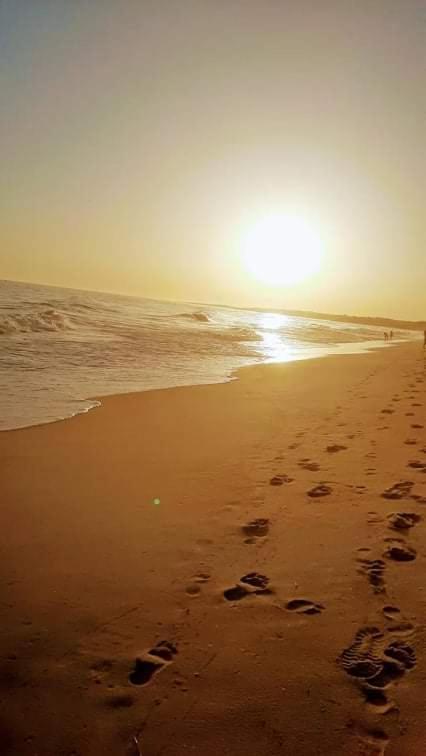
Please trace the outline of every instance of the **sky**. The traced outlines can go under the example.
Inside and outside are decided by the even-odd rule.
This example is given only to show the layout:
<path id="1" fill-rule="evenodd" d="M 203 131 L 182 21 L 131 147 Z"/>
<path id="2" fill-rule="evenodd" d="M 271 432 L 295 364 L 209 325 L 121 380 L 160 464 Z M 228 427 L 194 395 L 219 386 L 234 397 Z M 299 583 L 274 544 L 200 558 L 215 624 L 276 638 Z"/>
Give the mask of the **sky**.
<path id="1" fill-rule="evenodd" d="M 426 320 L 426 1 L 420 0 L 147 0 L 0 0 L 0 278 L 12 279 L 170 299 Z M 255 277 L 244 262 L 244 239 L 252 226 L 270 214 L 302 217 L 321 241 L 323 253 L 320 270 L 302 281 L 273 285 Z"/>

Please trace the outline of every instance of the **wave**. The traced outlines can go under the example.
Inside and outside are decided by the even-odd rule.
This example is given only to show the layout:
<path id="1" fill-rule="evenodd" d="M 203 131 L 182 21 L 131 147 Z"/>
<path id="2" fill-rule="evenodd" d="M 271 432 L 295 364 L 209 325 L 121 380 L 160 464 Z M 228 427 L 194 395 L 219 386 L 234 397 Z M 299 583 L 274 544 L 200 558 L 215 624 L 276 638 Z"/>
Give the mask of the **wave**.
<path id="1" fill-rule="evenodd" d="M 211 322 L 211 320 L 209 316 L 201 311 L 196 311 L 198 312 L 186 313 L 179 313 L 176 317 L 183 318 L 194 320 L 200 322 Z"/>
<path id="2" fill-rule="evenodd" d="M 22 314 L 12 314 L 0 317 L 0 335 L 7 335 L 33 333 L 55 332 L 72 330 L 73 326 L 69 318 L 63 314 L 52 308 L 49 308 L 32 313 Z"/>

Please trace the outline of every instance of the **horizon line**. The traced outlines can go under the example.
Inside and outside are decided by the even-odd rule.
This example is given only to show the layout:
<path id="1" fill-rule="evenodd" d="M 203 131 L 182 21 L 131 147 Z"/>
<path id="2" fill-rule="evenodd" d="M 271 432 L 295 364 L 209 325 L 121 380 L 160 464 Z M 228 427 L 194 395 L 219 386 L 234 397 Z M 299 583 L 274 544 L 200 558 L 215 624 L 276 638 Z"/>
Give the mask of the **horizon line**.
<path id="1" fill-rule="evenodd" d="M 352 315 L 345 313 L 329 313 L 312 310 L 301 310 L 290 308 L 285 308 L 257 306 L 245 306 L 193 300 L 160 298 L 103 289 L 76 288 L 59 284 L 49 284 L 42 282 L 17 279 L 0 278 L 1 282 L 40 286 L 56 289 L 63 289 L 67 291 L 82 291 L 94 294 L 107 294 L 157 302 L 164 302 L 176 304 L 187 304 L 201 306 L 207 306 L 231 309 L 281 314 L 293 316 L 310 317 L 327 320 L 343 318 L 351 322 L 365 320 L 374 321 L 381 321 L 378 325 L 403 323 L 407 325 L 422 327 L 426 327 L 426 320 L 410 320 L 379 315 Z"/>

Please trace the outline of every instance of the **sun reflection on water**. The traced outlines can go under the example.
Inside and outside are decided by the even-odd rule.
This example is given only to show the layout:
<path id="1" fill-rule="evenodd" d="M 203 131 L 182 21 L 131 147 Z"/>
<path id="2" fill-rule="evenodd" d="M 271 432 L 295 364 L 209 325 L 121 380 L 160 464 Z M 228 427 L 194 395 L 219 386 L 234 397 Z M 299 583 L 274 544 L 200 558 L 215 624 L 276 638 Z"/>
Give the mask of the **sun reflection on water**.
<path id="1" fill-rule="evenodd" d="M 266 313 L 261 316 L 260 321 L 262 342 L 261 347 L 263 353 L 268 361 L 286 362 L 296 359 L 297 349 L 286 336 L 285 332 L 290 320 L 288 316 L 275 313 Z"/>

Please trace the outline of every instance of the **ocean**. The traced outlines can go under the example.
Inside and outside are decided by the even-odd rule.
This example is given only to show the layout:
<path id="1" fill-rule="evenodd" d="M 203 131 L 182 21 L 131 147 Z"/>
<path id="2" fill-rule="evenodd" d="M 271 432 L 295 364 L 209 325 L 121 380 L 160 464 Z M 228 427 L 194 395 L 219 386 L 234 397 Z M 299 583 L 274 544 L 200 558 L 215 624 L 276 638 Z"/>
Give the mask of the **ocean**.
<path id="1" fill-rule="evenodd" d="M 335 353 L 359 352 L 377 346 L 384 346 L 382 328 L 218 306 L 167 302 L 107 293 L 83 291 L 4 281 L 0 281 L 0 430 L 8 430 L 65 419 L 99 406 L 99 396 L 180 386 L 217 383 L 231 380 L 236 369 L 251 364 L 275 361 L 283 362 Z M 410 331 L 397 331 L 395 340 L 418 338 Z"/>

